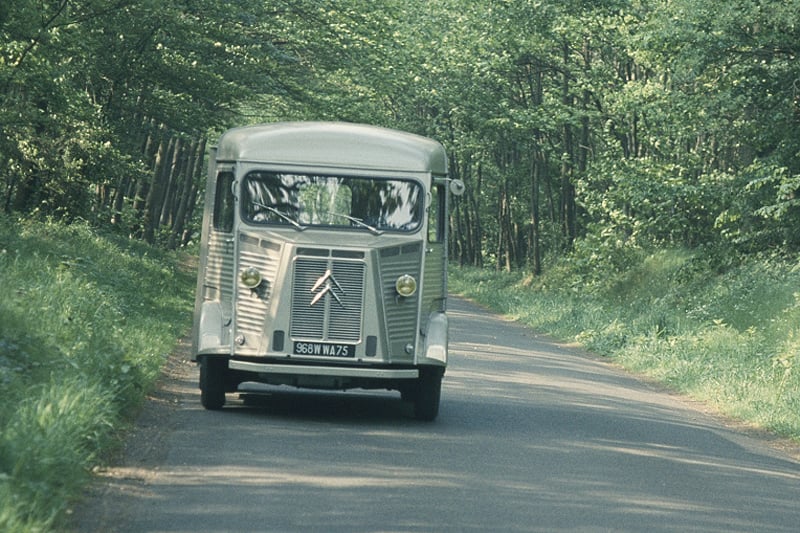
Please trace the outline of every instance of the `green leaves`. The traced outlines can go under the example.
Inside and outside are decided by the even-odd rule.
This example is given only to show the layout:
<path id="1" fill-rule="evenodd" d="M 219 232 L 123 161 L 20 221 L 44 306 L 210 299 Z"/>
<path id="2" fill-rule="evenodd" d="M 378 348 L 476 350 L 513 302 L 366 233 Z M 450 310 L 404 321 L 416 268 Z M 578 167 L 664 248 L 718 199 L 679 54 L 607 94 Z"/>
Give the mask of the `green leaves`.
<path id="1" fill-rule="evenodd" d="M 602 235 L 693 245 L 711 240 L 746 243 L 750 250 L 777 244 L 796 251 L 800 245 L 778 227 L 797 224 L 794 176 L 800 174 L 800 66 L 800 0 L 780 2 L 695 0 L 513 1 L 277 0 L 269 2 L 136 0 L 36 3 L 29 0 L 9 0 L 0 7 L 0 187 L 4 211 L 105 221 L 125 212 L 127 226 L 138 225 L 149 186 L 167 179 L 156 151 L 183 142 L 197 145 L 229 126 L 260 121 L 323 119 L 376 123 L 432 136 L 446 143 L 455 175 L 467 181 L 469 193 L 455 205 L 453 256 L 475 264 L 504 255 L 508 264 L 527 264 L 539 252 L 558 257 L 578 238 L 599 228 Z M 785 171 L 785 176 L 748 189 L 758 161 Z M 194 162 L 180 183 L 190 182 L 203 170 Z M 181 186 L 184 194 L 197 194 L 197 188 Z"/>

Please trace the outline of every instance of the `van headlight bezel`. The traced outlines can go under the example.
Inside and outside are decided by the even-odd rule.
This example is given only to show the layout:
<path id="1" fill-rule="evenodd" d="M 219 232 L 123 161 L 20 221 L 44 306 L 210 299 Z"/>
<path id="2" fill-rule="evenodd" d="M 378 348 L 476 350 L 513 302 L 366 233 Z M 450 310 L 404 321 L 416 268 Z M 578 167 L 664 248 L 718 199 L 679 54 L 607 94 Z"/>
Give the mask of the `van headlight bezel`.
<path id="1" fill-rule="evenodd" d="M 254 267 L 249 267 L 242 270 L 239 277 L 240 281 L 245 287 L 250 289 L 254 289 L 260 285 L 263 279 L 259 271 Z"/>
<path id="2" fill-rule="evenodd" d="M 399 295 L 406 298 L 413 296 L 417 290 L 417 281 L 414 276 L 407 274 L 403 274 L 397 278 L 395 285 L 395 289 L 398 294 Z"/>

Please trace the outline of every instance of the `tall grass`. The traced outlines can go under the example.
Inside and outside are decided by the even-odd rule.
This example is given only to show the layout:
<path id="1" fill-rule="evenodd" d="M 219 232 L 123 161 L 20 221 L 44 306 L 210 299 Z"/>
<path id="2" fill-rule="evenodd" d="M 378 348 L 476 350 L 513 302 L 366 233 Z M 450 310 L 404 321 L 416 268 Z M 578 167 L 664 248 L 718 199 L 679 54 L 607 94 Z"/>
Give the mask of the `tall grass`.
<path id="1" fill-rule="evenodd" d="M 194 273 L 181 265 L 178 254 L 167 254 L 138 243 L 101 235 L 86 226 L 12 221 L 0 217 L 0 390 L 0 531 L 46 531 L 56 528 L 66 508 L 87 480 L 87 473 L 115 443 L 114 435 L 124 425 L 154 381 L 165 358 L 189 325 Z"/>
<path id="2" fill-rule="evenodd" d="M 575 256 L 548 269 L 542 277 L 460 268 L 451 268 L 451 290 L 467 296 L 558 338 L 576 341 L 595 352 L 612 358 L 633 371 L 643 373 L 709 404 L 725 414 L 800 441 L 800 264 L 777 257 L 755 258 L 739 262 L 725 262 L 707 250 L 614 251 L 609 254 L 584 254 L 579 249 Z"/>

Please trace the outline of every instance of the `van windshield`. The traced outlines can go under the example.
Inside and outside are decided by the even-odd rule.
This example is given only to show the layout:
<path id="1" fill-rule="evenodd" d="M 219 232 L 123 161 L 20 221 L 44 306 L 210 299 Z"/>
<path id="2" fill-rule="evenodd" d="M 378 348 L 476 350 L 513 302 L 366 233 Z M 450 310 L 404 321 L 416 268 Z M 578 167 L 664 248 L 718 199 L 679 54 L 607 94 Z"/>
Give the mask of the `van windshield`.
<path id="1" fill-rule="evenodd" d="M 327 226 L 357 228 L 379 234 L 385 231 L 414 232 L 420 227 L 422 216 L 424 195 L 419 182 L 408 180 L 284 173 L 257 171 L 248 173 L 243 182 L 242 215 L 247 223 L 289 225 L 301 230 L 311 226 Z"/>

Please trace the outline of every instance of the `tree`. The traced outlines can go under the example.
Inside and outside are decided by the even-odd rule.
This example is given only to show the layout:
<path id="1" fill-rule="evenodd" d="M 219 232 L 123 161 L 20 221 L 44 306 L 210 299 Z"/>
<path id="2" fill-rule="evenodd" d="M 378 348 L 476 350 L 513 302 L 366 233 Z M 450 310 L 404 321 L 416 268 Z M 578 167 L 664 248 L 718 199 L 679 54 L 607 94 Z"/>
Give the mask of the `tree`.
<path id="1" fill-rule="evenodd" d="M 451 174 L 467 182 L 467 194 L 454 202 L 451 256 L 461 263 L 540 272 L 553 257 L 569 254 L 575 241 L 586 237 L 627 246 L 725 244 L 750 252 L 767 249 L 800 250 L 800 140 L 800 69 L 797 65 L 800 2 L 676 0 L 531 1 L 401 0 L 273 0 L 269 2 L 66 0 L 41 4 L 26 0 L 9 0 L 0 7 L 0 186 L 2 210 L 67 219 L 80 217 L 172 247 L 191 238 L 195 205 L 202 190 L 204 145 L 229 126 L 261 121 L 318 119 L 366 122 L 412 131 L 441 140 L 449 151 Z"/>

